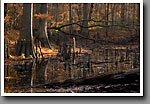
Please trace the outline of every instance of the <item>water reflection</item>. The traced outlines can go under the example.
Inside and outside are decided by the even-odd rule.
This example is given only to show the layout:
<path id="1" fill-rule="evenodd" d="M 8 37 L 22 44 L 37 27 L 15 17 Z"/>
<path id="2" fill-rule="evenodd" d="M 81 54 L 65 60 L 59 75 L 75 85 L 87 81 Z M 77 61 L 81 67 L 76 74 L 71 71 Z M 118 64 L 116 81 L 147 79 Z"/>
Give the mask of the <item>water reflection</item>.
<path id="1" fill-rule="evenodd" d="M 17 89 L 24 87 L 32 86 L 31 91 L 32 92 L 34 92 L 33 88 L 35 86 L 47 83 L 59 82 L 63 82 L 67 79 L 73 79 L 86 78 L 100 74 L 102 74 L 108 72 L 118 71 L 122 70 L 126 70 L 134 68 L 139 67 L 139 54 L 134 51 L 134 52 L 128 50 L 119 49 L 121 50 L 115 49 L 108 49 L 104 50 L 100 49 L 97 49 L 96 51 L 91 54 L 86 53 L 86 54 L 79 55 L 75 60 L 76 60 L 76 64 L 73 62 L 69 60 L 64 62 L 62 62 L 57 59 L 54 60 L 50 58 L 51 59 L 41 60 L 35 60 L 23 62 L 22 63 L 13 65 L 5 64 L 5 92 L 13 92 Z"/>

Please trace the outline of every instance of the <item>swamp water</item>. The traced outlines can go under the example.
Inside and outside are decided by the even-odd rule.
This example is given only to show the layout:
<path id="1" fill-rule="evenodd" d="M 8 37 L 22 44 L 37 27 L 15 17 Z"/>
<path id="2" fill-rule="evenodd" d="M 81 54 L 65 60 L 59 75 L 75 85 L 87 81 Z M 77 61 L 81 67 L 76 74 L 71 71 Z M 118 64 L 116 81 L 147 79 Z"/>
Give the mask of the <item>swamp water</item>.
<path id="1" fill-rule="evenodd" d="M 52 87 L 44 86 L 43 85 L 45 84 L 59 82 L 64 82 L 64 81 L 69 79 L 73 79 L 73 80 L 82 78 L 83 79 L 94 76 L 109 72 L 113 73 L 113 72 L 125 70 L 131 70 L 135 68 L 139 68 L 140 58 L 139 52 L 135 50 L 131 51 L 127 49 L 95 49 L 89 52 L 92 52 L 90 53 L 88 52 L 78 53 L 75 58 L 74 62 L 72 62 L 72 59 L 65 61 L 62 60 L 62 58 L 57 56 L 48 58 L 48 59 L 33 60 L 29 60 L 19 61 L 11 60 L 10 63 L 6 62 L 4 67 L 5 77 L 5 84 L 4 82 L 5 88 L 5 92 L 8 93 L 23 93 L 28 92 L 26 93 L 46 92 L 50 93 L 57 92 L 68 92 L 72 93 L 85 92 L 97 92 L 101 93 L 118 92 L 139 92 L 139 80 L 135 80 L 134 82 L 121 84 L 120 83 L 116 84 L 106 84 L 108 85 L 102 84 L 91 85 L 71 86 L 68 87 L 56 85 Z M 11 62 L 15 63 L 17 64 L 10 64 Z"/>

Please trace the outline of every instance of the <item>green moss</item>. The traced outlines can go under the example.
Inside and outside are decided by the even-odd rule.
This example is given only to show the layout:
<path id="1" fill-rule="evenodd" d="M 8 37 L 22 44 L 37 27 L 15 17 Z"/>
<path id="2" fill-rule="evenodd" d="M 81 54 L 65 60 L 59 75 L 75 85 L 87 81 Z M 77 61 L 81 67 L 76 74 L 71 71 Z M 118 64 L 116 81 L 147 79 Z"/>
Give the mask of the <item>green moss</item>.
<path id="1" fill-rule="evenodd" d="M 25 54 L 23 52 L 21 55 L 22 58 L 25 58 Z"/>

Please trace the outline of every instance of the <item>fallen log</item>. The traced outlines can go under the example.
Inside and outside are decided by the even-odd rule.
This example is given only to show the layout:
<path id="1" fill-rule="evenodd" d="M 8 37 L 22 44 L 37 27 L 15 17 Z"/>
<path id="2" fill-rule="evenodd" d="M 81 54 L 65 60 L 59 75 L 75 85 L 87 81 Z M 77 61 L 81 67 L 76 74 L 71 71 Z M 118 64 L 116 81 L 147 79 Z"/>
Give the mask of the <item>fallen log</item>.
<path id="1" fill-rule="evenodd" d="M 132 69 L 123 71 L 110 73 L 111 72 L 107 73 L 98 75 L 93 77 L 89 77 L 85 79 L 84 78 L 78 79 L 70 79 L 66 80 L 63 82 L 58 82 L 43 84 L 44 85 L 29 86 L 26 88 L 44 88 L 42 87 L 46 88 L 44 87 L 49 88 L 56 88 L 57 86 L 62 87 L 78 86 L 83 85 L 88 85 L 103 84 L 122 84 L 135 82 L 137 80 L 139 81 L 136 83 L 141 83 L 139 82 L 140 80 L 140 68 L 135 68 L 137 69 Z"/>
<path id="2" fill-rule="evenodd" d="M 101 84 L 99 83 L 104 84 L 115 84 L 120 83 L 118 84 L 124 83 L 128 83 L 132 82 L 136 80 L 139 80 L 140 78 L 140 69 L 138 68 L 134 69 L 133 69 L 125 71 L 111 73 L 107 73 L 93 77 L 85 79 L 81 79 L 73 80 L 72 83 L 74 83 L 76 85 L 88 85 Z M 67 81 L 63 82 L 66 83 L 67 83 Z"/>

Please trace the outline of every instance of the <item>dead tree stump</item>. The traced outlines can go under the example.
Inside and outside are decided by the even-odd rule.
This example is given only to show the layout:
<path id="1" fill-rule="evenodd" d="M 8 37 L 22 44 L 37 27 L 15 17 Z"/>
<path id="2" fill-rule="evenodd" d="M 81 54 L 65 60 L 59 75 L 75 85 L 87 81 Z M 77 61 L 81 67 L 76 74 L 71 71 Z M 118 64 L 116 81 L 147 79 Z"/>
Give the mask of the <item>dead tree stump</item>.
<path id="1" fill-rule="evenodd" d="M 4 58 L 9 58 L 10 54 L 9 43 L 9 39 L 5 39 L 7 40 L 4 40 L 4 51 L 5 49 L 4 54 Z"/>

